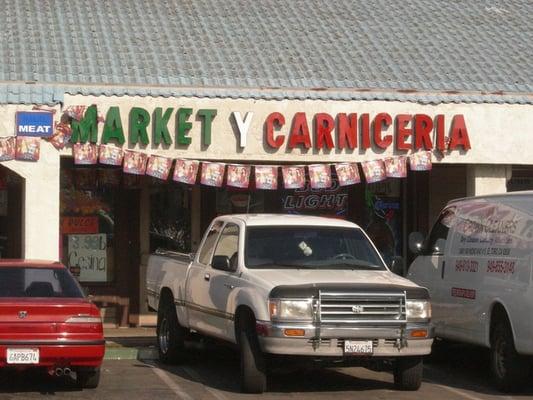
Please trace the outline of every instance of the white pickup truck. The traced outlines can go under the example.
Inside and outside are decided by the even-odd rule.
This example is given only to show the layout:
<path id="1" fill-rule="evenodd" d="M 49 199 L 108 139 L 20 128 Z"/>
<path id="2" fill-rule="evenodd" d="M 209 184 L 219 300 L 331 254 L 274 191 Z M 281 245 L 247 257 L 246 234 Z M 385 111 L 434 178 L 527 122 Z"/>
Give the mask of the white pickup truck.
<path id="1" fill-rule="evenodd" d="M 164 362 L 177 362 L 183 354 L 184 341 L 190 331 L 239 345 L 241 357 L 241 387 L 244 392 L 261 392 L 266 389 L 267 371 L 281 358 L 288 361 L 320 362 L 324 365 L 364 366 L 370 368 L 392 368 L 396 387 L 403 390 L 417 390 L 422 382 L 422 356 L 430 354 L 433 336 L 430 324 L 431 308 L 427 290 L 389 271 L 376 249 L 362 229 L 353 223 L 329 218 L 274 214 L 252 215 L 224 215 L 213 220 L 205 234 L 197 254 L 191 255 L 163 253 L 150 256 L 147 273 L 148 306 L 158 312 L 157 333 L 160 359 Z"/>

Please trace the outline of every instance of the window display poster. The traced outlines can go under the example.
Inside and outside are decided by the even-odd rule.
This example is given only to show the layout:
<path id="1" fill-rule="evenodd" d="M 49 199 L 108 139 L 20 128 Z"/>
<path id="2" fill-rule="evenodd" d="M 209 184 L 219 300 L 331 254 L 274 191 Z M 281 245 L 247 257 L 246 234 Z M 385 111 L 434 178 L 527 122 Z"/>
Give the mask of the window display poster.
<path id="1" fill-rule="evenodd" d="M 107 238 L 106 234 L 76 234 L 74 235 L 68 235 L 68 266 L 72 273 L 81 282 L 103 282 L 107 281 Z"/>

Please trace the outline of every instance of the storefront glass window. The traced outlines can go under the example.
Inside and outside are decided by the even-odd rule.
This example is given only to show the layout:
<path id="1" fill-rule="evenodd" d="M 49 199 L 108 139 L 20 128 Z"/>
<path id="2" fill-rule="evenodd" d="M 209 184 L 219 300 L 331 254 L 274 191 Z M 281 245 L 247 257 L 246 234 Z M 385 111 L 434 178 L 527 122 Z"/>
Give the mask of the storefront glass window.
<path id="1" fill-rule="evenodd" d="M 106 178 L 99 179 L 99 175 L 105 176 L 111 169 L 81 168 L 68 167 L 61 170 L 61 194 L 60 205 L 61 211 L 60 232 L 62 237 L 60 252 L 62 261 L 67 265 L 80 282 L 111 282 L 114 278 L 114 243 L 115 221 L 115 189 L 105 184 Z"/>
<path id="2" fill-rule="evenodd" d="M 190 252 L 191 240 L 190 211 L 189 207 L 190 203 L 190 192 L 187 187 L 175 184 L 159 184 L 151 187 L 150 204 L 150 251 L 153 252 L 159 248 L 181 252 Z"/>

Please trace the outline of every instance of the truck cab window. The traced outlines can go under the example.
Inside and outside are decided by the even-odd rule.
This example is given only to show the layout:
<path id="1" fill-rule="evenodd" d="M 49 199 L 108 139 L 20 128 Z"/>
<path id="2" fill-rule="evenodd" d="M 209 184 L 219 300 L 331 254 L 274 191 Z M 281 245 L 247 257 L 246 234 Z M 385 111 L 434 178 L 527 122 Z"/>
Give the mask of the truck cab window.
<path id="1" fill-rule="evenodd" d="M 199 262 L 207 266 L 210 262 L 214 247 L 219 234 L 222 227 L 223 223 L 222 221 L 216 221 L 208 232 L 199 255 Z"/>
<path id="2" fill-rule="evenodd" d="M 230 261 L 230 266 L 234 269 L 237 265 L 238 248 L 239 234 L 239 227 L 234 224 L 227 224 L 220 236 L 214 255 L 217 256 L 226 256 Z"/>

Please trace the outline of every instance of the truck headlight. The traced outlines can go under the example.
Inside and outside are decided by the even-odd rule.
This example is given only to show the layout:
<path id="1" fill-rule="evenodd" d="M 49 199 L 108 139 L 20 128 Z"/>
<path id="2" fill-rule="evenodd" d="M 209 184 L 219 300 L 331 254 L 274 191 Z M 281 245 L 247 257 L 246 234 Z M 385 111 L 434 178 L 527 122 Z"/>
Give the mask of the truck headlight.
<path id="1" fill-rule="evenodd" d="M 271 320 L 313 320 L 313 306 L 312 299 L 284 300 L 286 299 L 271 299 L 269 302 L 269 311 Z"/>
<path id="2" fill-rule="evenodd" d="M 406 313 L 407 321 L 412 322 L 423 322 L 428 321 L 431 317 L 431 305 L 429 301 L 425 300 L 406 300 Z"/>

